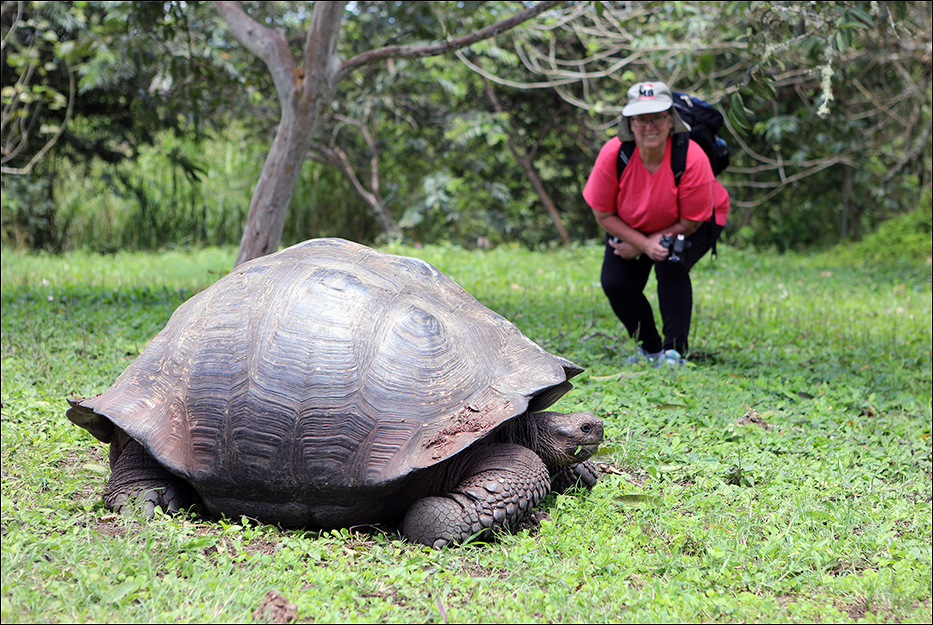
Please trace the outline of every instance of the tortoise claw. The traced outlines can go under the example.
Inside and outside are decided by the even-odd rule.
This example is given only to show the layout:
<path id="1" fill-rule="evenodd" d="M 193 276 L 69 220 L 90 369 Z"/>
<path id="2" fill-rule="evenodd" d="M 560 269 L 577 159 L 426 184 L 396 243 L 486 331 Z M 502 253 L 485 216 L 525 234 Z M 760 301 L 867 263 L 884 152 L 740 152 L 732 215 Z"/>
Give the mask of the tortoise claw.
<path id="1" fill-rule="evenodd" d="M 107 508 L 121 514 L 128 512 L 131 506 L 136 504 L 141 505 L 141 513 L 147 520 L 154 517 L 156 507 L 160 507 L 165 513 L 175 513 L 195 502 L 196 498 L 188 484 L 165 469 L 138 443 L 117 429 L 117 444 L 111 446 L 111 476 L 104 493 L 104 503 Z"/>
<path id="2" fill-rule="evenodd" d="M 598 472 L 595 465 L 592 461 L 588 460 L 584 462 L 571 465 L 564 467 L 552 477 L 551 488 L 554 493 L 561 493 L 574 487 L 581 487 L 592 488 L 596 483 L 598 479 Z"/>

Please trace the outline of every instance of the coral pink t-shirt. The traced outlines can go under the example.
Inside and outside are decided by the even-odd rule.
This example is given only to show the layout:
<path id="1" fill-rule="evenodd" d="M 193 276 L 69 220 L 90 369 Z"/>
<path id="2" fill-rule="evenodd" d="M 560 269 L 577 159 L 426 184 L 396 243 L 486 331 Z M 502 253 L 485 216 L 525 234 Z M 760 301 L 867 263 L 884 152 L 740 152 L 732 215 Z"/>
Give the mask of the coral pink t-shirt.
<path id="1" fill-rule="evenodd" d="M 708 221 L 715 203 L 716 224 L 725 225 L 729 208 L 729 192 L 714 178 L 708 159 L 700 146 L 691 140 L 688 145 L 686 167 L 679 186 L 675 185 L 670 160 L 671 139 L 669 137 L 661 167 L 653 174 L 649 174 L 641 161 L 639 147 L 635 149 L 620 179 L 616 173 L 616 162 L 622 144 L 616 136 L 603 146 L 583 191 L 585 200 L 592 209 L 616 214 L 628 225 L 644 234 L 649 235 L 673 225 L 681 218 L 697 221 Z"/>

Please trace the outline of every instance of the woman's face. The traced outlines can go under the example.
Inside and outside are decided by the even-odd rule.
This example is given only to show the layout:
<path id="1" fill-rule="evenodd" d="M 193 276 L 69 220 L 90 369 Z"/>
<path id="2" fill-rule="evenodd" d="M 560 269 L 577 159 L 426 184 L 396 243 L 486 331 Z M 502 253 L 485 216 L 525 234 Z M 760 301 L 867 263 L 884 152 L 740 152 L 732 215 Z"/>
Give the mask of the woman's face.
<path id="1" fill-rule="evenodd" d="M 635 116 L 630 119 L 630 126 L 637 146 L 642 149 L 650 149 L 664 146 L 671 131 L 673 122 L 669 110 L 664 112 Z"/>

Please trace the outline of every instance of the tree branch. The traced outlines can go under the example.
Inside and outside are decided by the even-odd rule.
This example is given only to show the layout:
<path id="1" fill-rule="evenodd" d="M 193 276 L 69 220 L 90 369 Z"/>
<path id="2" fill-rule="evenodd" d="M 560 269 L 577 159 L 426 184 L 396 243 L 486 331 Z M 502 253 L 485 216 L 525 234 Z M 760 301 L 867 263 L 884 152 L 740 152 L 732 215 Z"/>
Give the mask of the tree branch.
<path id="1" fill-rule="evenodd" d="M 24 168 L 18 168 L 0 167 L 0 173 L 6 174 L 23 175 L 27 175 L 31 173 L 34 166 L 57 142 L 63 133 L 69 122 L 72 114 L 75 94 L 75 86 L 74 73 L 69 68 L 69 100 L 65 118 L 53 136 L 46 143 L 30 160 Z M 22 142 L 16 151 L 18 153 L 20 148 L 25 145 L 28 133 L 22 138 Z M 4 158 L 5 161 L 12 157 Z"/>
<path id="2" fill-rule="evenodd" d="M 442 54 L 455 51 L 496 35 L 522 23 L 557 5 L 562 4 L 562 0 L 550 0 L 541 2 L 516 14 L 511 17 L 462 37 L 444 42 L 426 45 L 405 45 L 389 46 L 362 53 L 344 62 L 340 69 L 341 77 L 353 70 L 367 64 L 388 58 L 420 58 Z"/>
<path id="3" fill-rule="evenodd" d="M 265 63 L 273 79 L 283 109 L 289 108 L 291 99 L 294 95 L 294 89 L 297 79 L 297 73 L 294 60 L 285 37 L 281 32 L 261 25 L 244 12 L 237 1 L 215 1 L 214 6 L 226 23 L 228 28 L 235 38 L 249 51 Z M 326 5 L 331 3 L 320 3 Z"/>
<path id="4" fill-rule="evenodd" d="M 316 162 L 337 168 L 350 183 L 359 196 L 372 206 L 380 201 L 376 195 L 368 191 L 356 175 L 355 170 L 345 152 L 336 146 L 330 147 L 313 141 L 308 154 L 309 158 Z"/>
<path id="5" fill-rule="evenodd" d="M 312 142 L 307 157 L 316 162 L 334 167 L 340 171 L 353 188 L 357 194 L 373 212 L 383 231 L 388 233 L 398 231 L 398 225 L 385 206 L 385 200 L 380 194 L 378 186 L 378 156 L 375 152 L 370 162 L 371 170 L 371 190 L 366 187 L 357 175 L 356 171 L 347 154 L 336 145 L 326 146 L 317 142 Z M 374 150 L 375 146 L 363 124 L 356 120 L 347 119 L 348 123 L 358 127 L 363 133 L 370 148 Z"/>
<path id="6" fill-rule="evenodd" d="M 918 134 L 913 146 L 904 156 L 900 161 L 890 168 L 882 180 L 882 184 L 887 184 L 909 163 L 920 158 L 928 142 L 929 142 L 933 124 L 928 122 L 925 128 Z"/>
<path id="7" fill-rule="evenodd" d="M 332 82 L 338 84 L 340 79 L 339 70 L 340 63 L 337 50 L 340 31 L 340 23 L 344 13 L 346 2 L 332 2 L 319 2 L 315 4 L 312 20 L 307 34 L 304 55 L 304 70 L 303 85 L 305 94 L 315 94 L 315 85 L 321 85 Z"/>
<path id="8" fill-rule="evenodd" d="M 14 35 L 17 29 L 20 27 L 23 13 L 24 2 L 17 2 L 17 15 L 12 20 L 10 28 L 7 34 L 0 43 L 0 51 L 6 48 L 8 42 Z M 9 10 L 7 5 L 2 12 L 6 13 Z"/>
<path id="9" fill-rule="evenodd" d="M 522 138 L 518 126 L 510 112 L 505 112 L 489 81 L 484 79 L 483 82 L 485 91 L 497 114 L 506 116 L 510 126 L 511 130 L 506 132 L 509 147 L 514 157 L 528 178 L 552 220 L 564 245 L 570 244 L 570 239 L 559 213 L 534 166 L 533 159 L 533 153 L 537 148 L 537 144 L 531 151 Z"/>

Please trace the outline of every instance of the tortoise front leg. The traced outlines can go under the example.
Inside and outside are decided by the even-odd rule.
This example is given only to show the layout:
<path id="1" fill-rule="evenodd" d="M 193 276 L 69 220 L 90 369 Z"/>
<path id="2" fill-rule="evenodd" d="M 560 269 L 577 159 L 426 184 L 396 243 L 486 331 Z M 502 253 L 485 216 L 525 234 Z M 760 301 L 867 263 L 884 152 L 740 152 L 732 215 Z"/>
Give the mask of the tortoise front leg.
<path id="1" fill-rule="evenodd" d="M 111 476 L 103 494 L 105 507 L 118 513 L 126 512 L 130 504 L 137 501 L 143 505 L 142 511 L 145 518 L 153 518 L 156 505 L 161 507 L 165 512 L 176 512 L 196 502 L 197 496 L 189 484 L 168 471 L 163 467 L 136 441 L 117 428 L 111 441 L 110 454 Z"/>
<path id="2" fill-rule="evenodd" d="M 514 525 L 550 491 L 550 479 L 548 470 L 540 458 L 531 450 L 516 444 L 498 444 L 478 447 L 464 459 L 466 477 L 450 492 L 443 496 L 423 498 L 415 502 L 407 512 L 402 524 L 402 532 L 409 540 L 437 548 L 462 542 L 478 532 Z"/>

